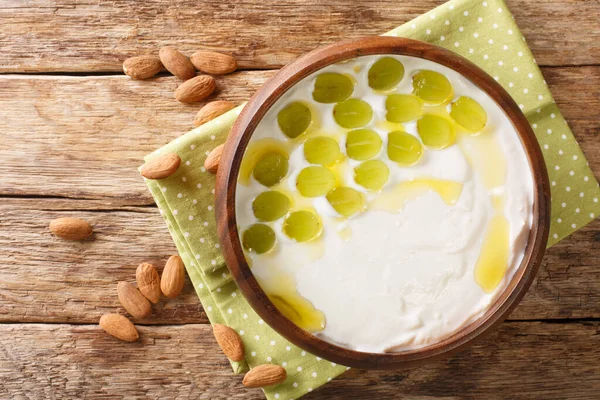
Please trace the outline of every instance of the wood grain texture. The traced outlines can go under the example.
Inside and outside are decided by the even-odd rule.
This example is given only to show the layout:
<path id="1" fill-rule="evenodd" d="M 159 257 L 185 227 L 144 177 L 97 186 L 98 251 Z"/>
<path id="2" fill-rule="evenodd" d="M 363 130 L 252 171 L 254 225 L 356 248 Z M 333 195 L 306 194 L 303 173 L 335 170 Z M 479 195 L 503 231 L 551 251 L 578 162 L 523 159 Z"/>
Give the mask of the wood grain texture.
<path id="1" fill-rule="evenodd" d="M 124 76 L 87 77 L 25 76 L 0 76 L 0 124 L 0 168 L 4 172 L 0 177 L 0 195 L 39 196 L 56 196 L 73 198 L 104 199 L 112 204 L 137 205 L 153 204 L 153 200 L 137 170 L 145 155 L 191 129 L 194 116 L 204 103 L 185 105 L 179 103 L 172 97 L 179 80 L 174 77 L 162 77 L 146 81 L 134 81 Z M 600 67 L 579 67 L 575 68 L 545 68 L 543 71 L 560 107 L 586 154 L 596 177 L 600 177 L 600 115 L 589 110 L 600 110 Z M 274 72 L 270 71 L 240 72 L 217 79 L 218 93 L 211 97 L 239 103 L 248 99 Z"/>
<path id="2" fill-rule="evenodd" d="M 2 324 L 0 328 L 0 397 L 16 399 L 35 398 L 137 399 L 158 398 L 237 399 L 264 399 L 261 391 L 246 389 L 241 384 L 242 375 L 233 376 L 226 359 L 219 349 L 208 325 L 161 326 L 139 327 L 140 339 L 135 343 L 123 343 L 107 335 L 97 326 L 90 325 Z M 600 347 L 599 322 L 564 324 L 538 323 L 504 323 L 500 330 L 456 357 L 413 370 L 388 372 L 352 370 L 305 397 L 309 400 L 326 399 L 378 399 L 383 398 L 406 399 L 534 399 L 596 399 L 600 384 Z M 278 364 L 286 360 L 272 360 Z"/>
<path id="3" fill-rule="evenodd" d="M 168 257 L 176 251 L 165 225 L 156 207 L 119 207 L 96 200 L 6 198 L 0 201 L 0 299 L 0 322 L 96 323 L 104 312 L 124 311 L 117 300 L 116 285 L 120 279 L 135 283 L 135 270 L 141 262 L 150 262 L 161 272 Z M 553 247 L 547 252 L 537 277 L 524 299 L 508 319 L 515 320 L 579 318 L 600 318 L 600 271 L 597 265 L 597 256 L 600 250 L 600 221 L 596 221 Z M 159 304 L 153 306 L 153 314 L 144 320 L 144 324 L 208 323 L 207 319 L 189 281 L 178 298 L 169 301 L 164 296 Z M 94 226 L 94 236 L 83 242 L 69 242 L 55 238 L 48 230 L 48 221 L 60 216 L 76 216 L 88 220 Z"/>
<path id="4" fill-rule="evenodd" d="M 143 156 L 192 128 L 192 118 L 202 104 L 185 106 L 172 97 L 179 80 L 164 76 L 145 82 L 134 82 L 123 76 L 85 76 L 105 72 L 122 74 L 122 63 L 128 56 L 157 52 L 160 46 L 172 44 L 188 54 L 201 48 L 234 54 L 243 69 L 269 69 L 281 67 L 303 53 L 328 42 L 387 31 L 444 2 L 440 0 L 403 1 L 389 0 L 326 0 L 236 1 L 150 0 L 141 4 L 126 0 L 90 1 L 66 0 L 3 0 L 0 5 L 0 73 L 76 72 L 78 76 L 0 76 L 0 296 L 0 398 L 22 399 L 41 398 L 141 398 L 263 399 L 261 391 L 245 389 L 214 342 L 207 319 L 188 281 L 180 298 L 161 303 L 143 324 L 186 324 L 190 325 L 140 326 L 141 341 L 133 344 L 122 343 L 102 332 L 96 324 L 103 312 L 122 311 L 116 296 L 116 282 L 123 279 L 134 281 L 136 265 L 145 260 L 160 268 L 175 249 L 168 232 L 137 170 Z M 308 399 L 359 399 L 390 398 L 423 400 L 440 399 L 596 399 L 600 385 L 599 322 L 565 322 L 572 318 L 600 318 L 600 274 L 597 260 L 600 248 L 600 222 L 596 221 L 549 250 L 534 285 L 516 310 L 498 332 L 456 358 L 412 371 L 390 372 L 351 371 L 304 398 Z M 541 68 L 559 105 L 583 149 L 597 178 L 600 174 L 600 102 L 599 0 L 506 0 L 540 65 L 554 68 Z M 274 71 L 247 71 L 219 79 L 217 98 L 239 102 L 247 99 Z M 96 233 L 89 242 L 67 243 L 52 237 L 46 225 L 55 216 L 85 217 L 95 225 Z M 555 319 L 550 323 L 522 321 L 533 319 Z"/>
<path id="5" fill-rule="evenodd" d="M 95 71 L 122 71 L 122 63 L 127 57 L 149 53 L 157 55 L 160 46 L 174 45 L 188 55 L 197 50 L 216 50 L 231 53 L 238 59 L 241 68 L 278 68 L 306 52 L 322 45 L 340 40 L 384 33 L 445 2 L 441 0 L 425 0 L 417 2 L 406 2 L 391 0 L 369 0 L 350 2 L 343 0 L 298 0 L 264 1 L 243 0 L 232 3 L 215 0 L 199 2 L 192 0 L 157 0 L 144 2 L 143 7 L 127 0 L 115 0 L 82 2 L 74 0 L 4 0 L 0 9 L 0 49 L 0 72 Z M 600 12 L 600 0 L 549 0 L 532 2 L 528 0 L 507 0 L 508 5 L 541 65 L 577 65 L 599 63 L 600 49 L 596 39 L 600 33 L 597 17 Z"/>
<path id="6" fill-rule="evenodd" d="M 164 222 L 160 216 L 157 208 L 130 208 L 112 209 L 110 205 L 93 201 L 34 199 L 1 199 L 0 204 L 0 311 L 0 321 L 96 323 L 105 312 L 126 312 L 118 301 L 116 288 L 119 281 L 135 282 L 135 270 L 141 262 L 150 262 L 161 272 L 169 256 L 177 253 Z M 191 284 L 187 278 L 183 293 L 175 299 L 161 298 L 160 303 L 152 306 L 153 311 L 150 316 L 141 321 L 145 324 L 204 323 L 208 321 Z M 55 237 L 48 230 L 48 222 L 58 216 L 75 216 L 89 221 L 94 226 L 94 235 L 82 242 L 65 241 Z"/>
<path id="7" fill-rule="evenodd" d="M 137 169 L 143 162 L 143 157 L 191 129 L 194 116 L 204 103 L 185 105 L 176 101 L 173 92 L 180 82 L 176 77 L 165 77 L 144 81 L 135 81 L 123 76 L 84 77 L 18 76 L 0 76 L 0 129 L 2 136 L 0 143 L 0 167 L 5 173 L 0 176 L 0 195 L 37 195 L 82 198 L 104 198 L 112 202 L 123 204 L 154 204 L 153 200 Z M 273 72 L 238 73 L 217 78 L 218 92 L 215 96 L 238 103 L 248 99 L 252 94 Z"/>

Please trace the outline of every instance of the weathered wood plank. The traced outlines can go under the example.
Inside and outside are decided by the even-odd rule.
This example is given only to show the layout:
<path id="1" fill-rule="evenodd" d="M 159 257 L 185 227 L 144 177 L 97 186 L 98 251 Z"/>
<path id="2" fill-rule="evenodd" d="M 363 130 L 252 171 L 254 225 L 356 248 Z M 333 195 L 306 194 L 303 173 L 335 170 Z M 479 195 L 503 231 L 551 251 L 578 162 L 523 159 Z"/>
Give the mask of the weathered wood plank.
<path id="1" fill-rule="evenodd" d="M 3 324 L 0 328 L 0 397 L 14 399 L 37 398 L 136 398 L 263 399 L 261 391 L 245 389 L 241 384 L 241 376 L 234 376 L 225 358 L 219 350 L 207 325 L 162 326 L 140 327 L 141 341 L 132 344 L 122 343 L 108 336 L 96 326 L 85 325 Z M 600 347 L 599 322 L 582 324 L 506 323 L 495 333 L 455 358 L 409 371 L 368 371 L 352 370 L 308 395 L 306 399 L 334 399 L 351 397 L 355 399 L 389 398 L 402 399 L 507 399 L 587 399 L 596 398 L 600 385 Z"/>
<path id="2" fill-rule="evenodd" d="M 176 101 L 173 93 L 179 82 L 174 77 L 164 77 L 146 81 L 134 81 L 124 76 L 90 77 L 51 77 L 1 76 L 0 82 L 0 129 L 2 136 L 0 143 L 0 167 L 4 172 L 0 178 L 0 195 L 33 195 L 64 196 L 78 198 L 106 198 L 111 201 L 128 204 L 152 204 L 153 200 L 137 170 L 144 156 L 191 129 L 193 117 L 203 104 L 185 105 Z M 274 71 L 238 73 L 218 79 L 219 92 L 214 95 L 239 103 L 247 99 Z"/>
<path id="3" fill-rule="evenodd" d="M 202 104 L 184 105 L 174 100 L 173 91 L 179 82 L 174 77 L 163 77 L 145 82 L 133 81 L 123 76 L 93 77 L 42 77 L 8 75 L 0 77 L 0 130 L 2 137 L 0 144 L 0 195 L 35 195 L 101 199 L 117 204 L 152 204 L 152 199 L 137 171 L 145 155 L 190 129 L 193 116 Z M 579 140 L 596 176 L 600 176 L 600 143 L 597 139 L 600 128 L 600 116 L 591 110 L 600 110 L 600 67 L 580 67 L 576 68 L 545 68 L 544 72 L 562 110 Z M 273 71 L 239 72 L 219 79 L 219 98 L 240 102 L 248 99 L 263 82 L 273 75 Z"/>
<path id="4" fill-rule="evenodd" d="M 0 322 L 57 322 L 90 323 L 97 322 L 104 312 L 123 311 L 116 294 L 116 284 L 122 280 L 135 282 L 135 270 L 142 261 L 152 263 L 161 271 L 169 256 L 177 252 L 157 208 L 125 208 L 111 211 L 111 206 L 99 202 L 68 200 L 46 200 L 5 199 L 0 202 L 0 309 Z M 182 294 L 175 299 L 162 298 L 160 304 L 154 305 L 152 315 L 141 322 L 148 324 L 190 323 L 207 323 L 208 321 L 191 284 L 188 280 Z M 48 230 L 48 222 L 59 216 L 75 216 L 87 219 L 94 227 L 94 235 L 84 242 L 65 241 L 54 237 Z"/>
<path id="5" fill-rule="evenodd" d="M 135 267 L 142 262 L 151 262 L 161 270 L 169 255 L 176 251 L 165 225 L 156 208 L 146 207 L 128 207 L 113 209 L 112 205 L 97 201 L 64 199 L 2 199 L 0 207 L 0 322 L 14 322 L 95 323 L 103 313 L 121 309 L 116 294 L 116 285 L 119 280 L 135 281 Z M 597 266 L 597 256 L 600 249 L 600 221 L 596 221 L 549 250 L 535 282 L 529 292 L 510 318 L 516 320 L 578 318 L 600 318 L 600 271 Z M 207 319 L 189 282 L 180 297 L 154 306 L 154 313 L 142 323 L 147 324 L 207 323 Z M 95 233 L 92 239 L 81 243 L 64 241 L 52 237 L 47 227 L 50 220 L 60 216 L 75 216 L 84 218 L 93 224 Z"/>
<path id="6" fill-rule="evenodd" d="M 83 2 L 72 0 L 38 0 L 32 1 L 4 0 L 0 9 L 0 49 L 0 72 L 97 71 L 120 71 L 123 60 L 130 56 L 146 52 L 156 52 L 159 46 L 174 45 L 189 53 L 202 48 L 234 53 L 242 68 L 278 68 L 300 55 L 321 45 L 344 39 L 384 33 L 441 4 L 445 0 L 427 0 L 416 2 L 406 2 L 391 0 L 367 0 L 359 2 L 328 0 L 238 1 L 234 3 L 210 0 L 201 3 L 191 0 L 156 0 L 138 6 L 126 0 L 94 1 Z M 595 39 L 600 33 L 597 17 L 600 12 L 600 2 L 595 0 L 554 0 L 533 2 L 526 0 L 509 0 L 508 4 L 541 65 L 576 65 L 598 63 L 600 50 Z"/>

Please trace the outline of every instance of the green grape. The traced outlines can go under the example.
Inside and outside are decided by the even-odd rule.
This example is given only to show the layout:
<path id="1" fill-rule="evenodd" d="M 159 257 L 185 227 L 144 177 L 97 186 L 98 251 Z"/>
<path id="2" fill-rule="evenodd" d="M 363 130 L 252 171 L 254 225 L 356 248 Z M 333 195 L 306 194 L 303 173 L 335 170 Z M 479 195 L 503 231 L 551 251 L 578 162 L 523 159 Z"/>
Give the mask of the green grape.
<path id="1" fill-rule="evenodd" d="M 341 152 L 338 144 L 336 140 L 332 138 L 323 136 L 309 138 L 304 144 L 304 154 L 305 158 L 309 163 L 323 165 L 325 166 L 333 164 L 341 158 Z"/>
<path id="2" fill-rule="evenodd" d="M 371 121 L 373 114 L 371 106 L 366 102 L 359 99 L 349 99 L 339 103 L 334 106 L 333 115 L 336 122 L 341 126 L 345 128 L 358 128 L 366 125 Z"/>
<path id="3" fill-rule="evenodd" d="M 296 187 L 301 194 L 306 197 L 318 197 L 327 194 L 335 185 L 335 176 L 333 172 L 326 168 L 321 166 L 310 166 L 303 169 L 299 174 L 297 178 Z"/>
<path id="4" fill-rule="evenodd" d="M 329 192 L 326 197 L 329 202 L 336 211 L 343 216 L 348 217 L 360 212 L 364 207 L 364 198 L 362 194 L 353 188 L 347 187 L 337 187 Z"/>
<path id="5" fill-rule="evenodd" d="M 404 75 L 404 68 L 401 62 L 391 57 L 383 57 L 376 61 L 369 70 L 368 75 L 368 82 L 370 87 L 376 90 L 388 90 L 394 88 L 402 79 Z"/>
<path id="6" fill-rule="evenodd" d="M 319 236 L 322 229 L 322 225 L 319 217 L 310 211 L 302 210 L 293 212 L 284 220 L 283 227 L 283 232 L 290 238 L 298 242 L 305 242 L 313 239 Z"/>
<path id="7" fill-rule="evenodd" d="M 388 180 L 389 174 L 389 169 L 385 163 L 379 160 L 369 160 L 354 168 L 354 178 L 356 183 L 370 190 L 380 190 Z"/>
<path id="8" fill-rule="evenodd" d="M 415 137 L 403 131 L 393 131 L 388 134 L 388 139 L 387 150 L 388 156 L 391 160 L 400 164 L 409 166 L 415 164 L 421 156 L 422 152 L 422 146 L 419 140 Z"/>
<path id="9" fill-rule="evenodd" d="M 427 114 L 417 121 L 417 130 L 425 146 L 438 149 L 443 149 L 455 143 L 455 134 L 454 129 L 450 121 L 445 118 L 435 115 Z"/>
<path id="10" fill-rule="evenodd" d="M 290 138 L 295 138 L 304 133 L 310 124 L 312 119 L 311 113 L 308 107 L 300 102 L 293 102 L 288 105 L 278 113 L 277 118 L 278 124 L 283 133 Z"/>
<path id="11" fill-rule="evenodd" d="M 287 173 L 289 167 L 287 158 L 279 153 L 272 152 L 264 155 L 258 162 L 254 168 L 253 173 L 254 178 L 260 183 L 266 187 L 270 187 L 278 183 Z"/>
<path id="12" fill-rule="evenodd" d="M 382 145 L 382 139 L 375 131 L 368 129 L 359 129 L 348 132 L 346 140 L 346 150 L 348 157 L 357 160 L 366 160 L 375 156 L 379 153 Z"/>
<path id="13" fill-rule="evenodd" d="M 414 120 L 420 116 L 422 112 L 422 105 L 420 100 L 413 95 L 407 94 L 393 94 L 388 96 L 385 103 L 387 112 L 386 119 L 391 122 L 400 123 L 408 122 Z"/>
<path id="14" fill-rule="evenodd" d="M 251 226 L 243 232 L 242 241 L 243 246 L 247 251 L 262 254 L 268 252 L 274 248 L 276 241 L 276 237 L 274 231 L 267 225 L 258 223 Z"/>
<path id="15" fill-rule="evenodd" d="M 487 115 L 485 110 L 481 105 L 471 98 L 462 96 L 452 103 L 451 108 L 450 115 L 460 126 L 473 133 L 481 131 L 485 126 L 487 122 Z"/>
<path id="16" fill-rule="evenodd" d="M 422 70 L 413 76 L 413 82 L 414 94 L 423 101 L 430 104 L 441 104 L 450 99 L 452 92 L 452 88 L 448 79 L 440 73 L 428 70 Z"/>
<path id="17" fill-rule="evenodd" d="M 352 80 L 347 76 L 337 73 L 324 73 L 317 76 L 316 79 L 313 92 L 313 99 L 320 103 L 336 103 L 348 99 L 352 94 L 354 87 Z"/>
<path id="18" fill-rule="evenodd" d="M 288 197 L 282 193 L 277 191 L 267 191 L 260 194 L 253 200 L 252 207 L 255 216 L 258 220 L 266 222 L 274 221 L 284 216 L 288 211 L 290 207 L 290 201 Z"/>

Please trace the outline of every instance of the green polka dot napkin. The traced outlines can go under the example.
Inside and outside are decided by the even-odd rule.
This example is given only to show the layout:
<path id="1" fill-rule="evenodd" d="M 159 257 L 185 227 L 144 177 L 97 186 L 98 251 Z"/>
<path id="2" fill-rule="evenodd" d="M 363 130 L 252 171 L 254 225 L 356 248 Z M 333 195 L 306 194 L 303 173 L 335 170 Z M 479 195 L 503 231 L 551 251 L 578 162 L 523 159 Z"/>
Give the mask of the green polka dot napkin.
<path id="1" fill-rule="evenodd" d="M 146 161 L 161 153 L 176 152 L 183 162 L 175 174 L 164 180 L 146 182 L 166 222 L 200 299 L 211 322 L 225 324 L 237 330 L 244 341 L 246 349 L 246 362 L 232 364 L 234 371 L 239 374 L 259 364 L 269 363 L 282 365 L 288 372 L 286 382 L 264 389 L 267 399 L 296 399 L 322 385 L 343 372 L 346 368 L 308 354 L 281 337 L 260 319 L 241 295 L 226 268 L 217 239 L 213 209 L 214 195 L 214 176 L 204 171 L 203 164 L 209 152 L 224 141 L 241 108 L 241 106 L 193 130 L 148 156 Z M 453 0 L 386 34 L 404 36 L 429 42 L 451 49 L 476 63 L 503 85 L 518 103 L 530 122 L 542 147 L 552 186 L 552 224 L 548 246 L 553 244 L 593 220 L 600 210 L 598 185 L 578 145 L 556 105 L 530 52 L 508 9 L 502 0 Z"/>

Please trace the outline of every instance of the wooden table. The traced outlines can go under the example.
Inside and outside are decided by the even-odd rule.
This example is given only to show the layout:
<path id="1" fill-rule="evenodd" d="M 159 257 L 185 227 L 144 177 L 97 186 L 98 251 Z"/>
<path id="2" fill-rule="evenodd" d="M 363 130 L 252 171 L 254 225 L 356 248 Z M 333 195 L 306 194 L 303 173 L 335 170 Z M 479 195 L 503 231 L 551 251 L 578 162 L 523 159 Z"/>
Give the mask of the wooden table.
<path id="1" fill-rule="evenodd" d="M 172 97 L 179 80 L 166 74 L 147 82 L 132 81 L 121 73 L 123 59 L 146 52 L 157 54 L 159 45 L 174 45 L 188 54 L 202 48 L 234 53 L 242 71 L 218 79 L 218 99 L 245 101 L 278 68 L 315 46 L 345 38 L 384 32 L 442 3 L 438 0 L 404 1 L 393 0 L 304 0 L 180 1 L 158 0 L 135 3 L 125 0 L 2 0 L 0 16 L 0 399 L 118 398 L 194 398 L 211 399 L 262 398 L 261 391 L 244 389 L 215 343 L 204 312 L 189 282 L 180 298 L 160 304 L 153 315 L 140 324 L 141 340 L 133 344 L 120 343 L 102 332 L 96 324 L 101 314 L 121 309 L 116 296 L 116 282 L 133 279 L 136 266 L 144 261 L 162 266 L 175 247 L 151 197 L 136 169 L 146 154 L 186 132 L 199 105 L 181 105 Z M 596 221 L 549 250 L 537 279 L 524 300 L 500 329 L 458 357 L 410 371 L 369 372 L 353 370 L 306 397 L 310 399 L 351 398 L 469 399 L 544 398 L 592 399 L 600 397 L 600 224 Z M 600 0 L 511 0 L 509 4 L 561 108 L 598 178 L 600 169 Z M 95 229 L 93 240 L 73 243 L 55 239 L 47 229 L 50 219 L 72 215 L 92 221 Z"/>

